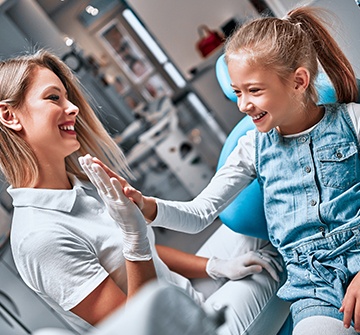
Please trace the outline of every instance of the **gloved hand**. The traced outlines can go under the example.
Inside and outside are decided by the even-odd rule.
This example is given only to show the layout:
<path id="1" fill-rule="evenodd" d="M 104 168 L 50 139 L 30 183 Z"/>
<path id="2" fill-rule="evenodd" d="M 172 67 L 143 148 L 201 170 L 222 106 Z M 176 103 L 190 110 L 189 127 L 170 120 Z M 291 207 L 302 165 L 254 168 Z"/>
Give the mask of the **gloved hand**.
<path id="1" fill-rule="evenodd" d="M 226 260 L 215 257 L 211 257 L 207 262 L 206 271 L 210 277 L 214 279 L 225 278 L 232 280 L 237 280 L 256 273 L 260 273 L 264 269 L 269 272 L 273 279 L 279 282 L 280 280 L 277 271 L 283 272 L 283 270 L 281 265 L 274 256 L 278 255 L 276 252 L 265 249 L 261 249 L 257 251 L 250 251 L 235 258 Z"/>
<path id="2" fill-rule="evenodd" d="M 93 162 L 90 154 L 84 157 L 80 157 L 79 162 L 83 170 L 97 189 L 100 196 L 104 202 L 111 217 L 118 223 L 122 230 L 123 234 L 123 254 L 126 259 L 132 261 L 144 261 L 152 258 L 150 245 L 147 236 L 147 225 L 144 217 L 138 207 L 124 195 L 120 182 L 115 178 L 110 178 L 101 166 Z"/>

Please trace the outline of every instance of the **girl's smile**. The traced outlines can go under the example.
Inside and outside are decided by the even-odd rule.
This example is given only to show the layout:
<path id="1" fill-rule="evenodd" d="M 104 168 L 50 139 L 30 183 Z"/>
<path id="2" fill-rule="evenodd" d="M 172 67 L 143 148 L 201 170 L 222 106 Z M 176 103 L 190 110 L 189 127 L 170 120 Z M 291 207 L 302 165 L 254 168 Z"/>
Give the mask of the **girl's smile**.
<path id="1" fill-rule="evenodd" d="M 228 63 L 229 73 L 233 84 L 231 84 L 238 99 L 237 103 L 240 111 L 249 115 L 260 132 L 267 132 L 275 128 L 282 134 L 295 134 L 309 128 L 318 122 L 322 116 L 321 109 L 315 105 L 305 106 L 303 96 L 308 84 L 308 74 L 305 69 L 301 68 L 292 73 L 285 79 L 281 78 L 274 70 L 255 65 L 250 65 L 247 55 L 238 54 L 232 55 Z"/>

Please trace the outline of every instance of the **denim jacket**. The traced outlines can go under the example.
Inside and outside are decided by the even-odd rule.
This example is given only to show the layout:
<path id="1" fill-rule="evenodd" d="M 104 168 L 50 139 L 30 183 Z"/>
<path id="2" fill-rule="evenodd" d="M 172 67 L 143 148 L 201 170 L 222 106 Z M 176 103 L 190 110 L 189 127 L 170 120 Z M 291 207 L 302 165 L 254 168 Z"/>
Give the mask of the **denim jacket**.
<path id="1" fill-rule="evenodd" d="M 357 225 L 360 221 L 359 201 L 360 183 L 360 168 L 359 145 L 356 134 L 345 104 L 325 105 L 325 116 L 310 133 L 296 137 L 288 138 L 283 137 L 274 129 L 267 133 L 256 132 L 256 169 L 259 182 L 264 192 L 264 203 L 270 238 L 275 247 L 282 249 L 330 232 L 343 225 L 350 226 Z"/>
<path id="2" fill-rule="evenodd" d="M 325 113 L 323 118 L 309 133 L 289 138 L 282 137 L 276 130 L 265 133 L 256 132 L 256 168 L 260 184 L 263 189 L 265 210 L 270 239 L 282 255 L 286 264 L 288 276 L 287 282 L 279 289 L 278 294 L 282 299 L 296 301 L 291 308 L 295 323 L 307 316 L 319 314 L 341 319 L 342 315 L 338 311 L 349 283 L 353 277 L 360 269 L 360 212 L 359 208 L 360 172 L 359 143 L 345 104 L 325 105 Z"/>

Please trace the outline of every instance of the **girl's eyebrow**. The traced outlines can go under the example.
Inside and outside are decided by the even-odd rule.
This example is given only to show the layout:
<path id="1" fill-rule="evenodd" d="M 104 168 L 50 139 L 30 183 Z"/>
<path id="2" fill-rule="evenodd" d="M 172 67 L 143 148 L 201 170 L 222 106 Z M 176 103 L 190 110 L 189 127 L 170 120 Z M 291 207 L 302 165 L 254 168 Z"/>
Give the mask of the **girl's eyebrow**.
<path id="1" fill-rule="evenodd" d="M 252 82 L 249 82 L 241 84 L 246 87 L 248 87 L 254 85 L 261 85 L 261 83 L 259 82 L 255 82 L 256 81 Z M 230 83 L 230 86 L 234 88 L 234 87 L 238 87 L 237 86 L 236 84 Z"/>

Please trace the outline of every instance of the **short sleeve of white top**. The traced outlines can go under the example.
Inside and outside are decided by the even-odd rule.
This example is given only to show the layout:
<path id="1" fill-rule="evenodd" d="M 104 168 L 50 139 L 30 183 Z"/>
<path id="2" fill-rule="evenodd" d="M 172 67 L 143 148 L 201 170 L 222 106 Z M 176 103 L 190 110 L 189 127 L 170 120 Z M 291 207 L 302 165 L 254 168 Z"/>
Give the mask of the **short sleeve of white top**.
<path id="1" fill-rule="evenodd" d="M 16 266 L 24 282 L 70 323 L 77 332 L 83 333 L 92 326 L 69 311 L 87 296 L 109 275 L 123 291 L 127 293 L 127 284 L 125 262 L 122 252 L 122 233 L 119 227 L 108 214 L 97 192 L 90 183 L 81 182 L 72 176 L 74 188 L 70 190 L 60 190 L 9 188 L 8 192 L 13 197 L 14 213 L 11 235 L 11 246 Z M 202 296 L 194 291 L 187 279 L 169 270 L 157 255 L 154 245 L 154 235 L 151 227 L 148 227 L 148 236 L 152 250 L 154 263 L 159 279 L 172 283 L 183 288 L 198 302 L 202 301 Z"/>
<path id="2" fill-rule="evenodd" d="M 216 173 L 208 185 L 196 198 L 189 202 L 169 201 L 157 199 L 158 213 L 152 225 L 190 233 L 196 233 L 202 230 L 212 222 L 221 212 L 252 180 L 256 178 L 255 161 L 255 130 L 249 130 L 246 135 L 240 138 L 237 145 L 227 159 L 225 163 Z M 359 143 L 360 141 L 360 104 L 350 103 L 347 106 L 349 115 L 353 123 Z M 311 128 L 301 133 L 302 134 L 310 132 L 316 125 Z M 301 134 L 294 134 L 293 136 L 298 136 Z"/>

